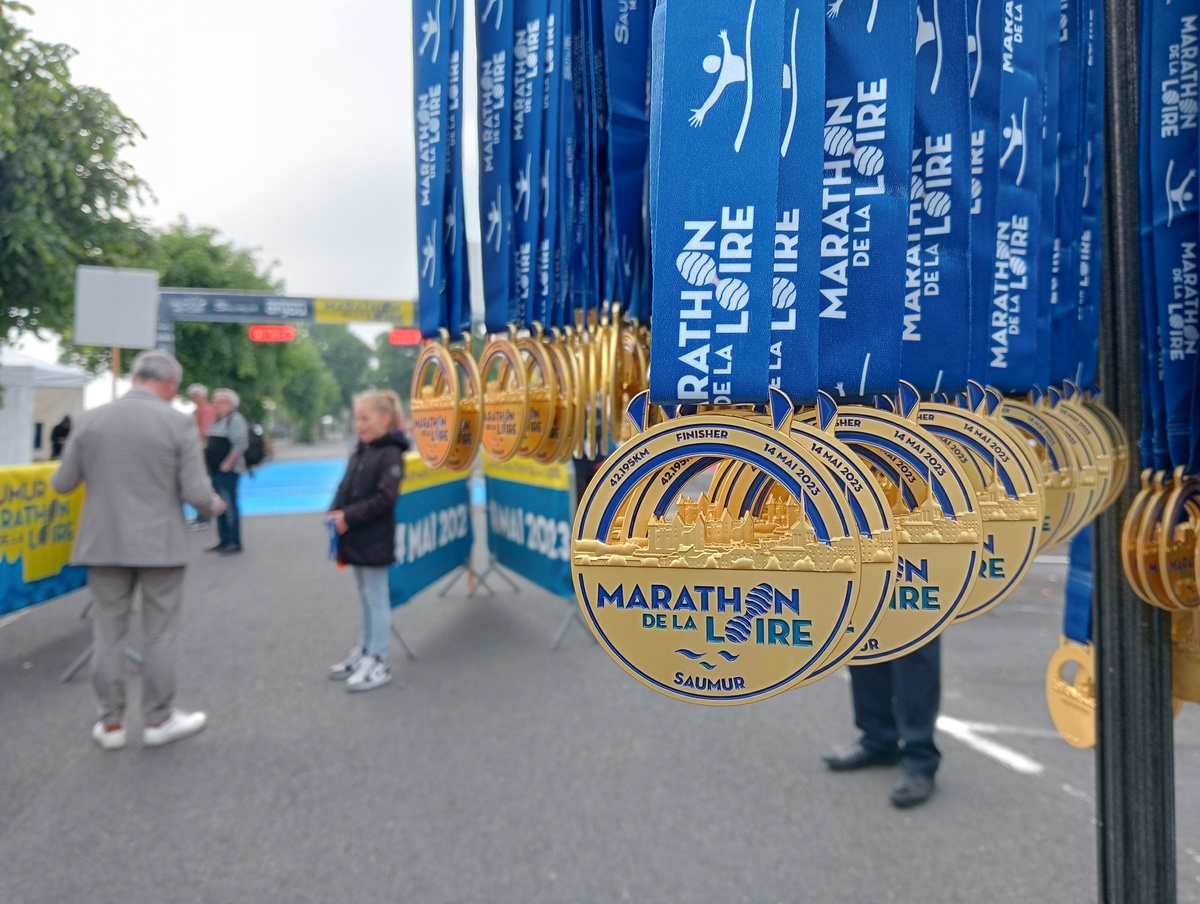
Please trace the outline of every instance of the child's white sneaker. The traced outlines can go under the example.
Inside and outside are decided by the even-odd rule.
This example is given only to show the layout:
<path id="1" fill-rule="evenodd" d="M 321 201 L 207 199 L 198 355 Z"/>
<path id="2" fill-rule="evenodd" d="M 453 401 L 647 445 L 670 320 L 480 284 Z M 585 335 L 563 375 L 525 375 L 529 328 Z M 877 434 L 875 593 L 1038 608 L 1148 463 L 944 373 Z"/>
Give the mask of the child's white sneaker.
<path id="1" fill-rule="evenodd" d="M 371 690 L 383 686 L 392 680 L 389 666 L 382 658 L 374 656 L 364 656 L 358 667 L 345 683 L 348 691 L 354 692 Z"/>
<path id="2" fill-rule="evenodd" d="M 347 658 L 329 668 L 329 677 L 334 680 L 345 680 L 352 676 L 366 657 L 366 652 L 362 649 L 357 647 L 352 650 Z"/>

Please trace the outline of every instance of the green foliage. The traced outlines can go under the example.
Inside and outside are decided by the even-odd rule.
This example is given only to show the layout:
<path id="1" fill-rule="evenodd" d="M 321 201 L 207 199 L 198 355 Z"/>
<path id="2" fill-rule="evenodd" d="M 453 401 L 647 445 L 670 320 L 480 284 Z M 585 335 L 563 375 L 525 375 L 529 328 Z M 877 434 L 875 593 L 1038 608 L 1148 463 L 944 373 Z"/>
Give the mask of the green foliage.
<path id="1" fill-rule="evenodd" d="M 394 346 L 390 344 L 388 336 L 385 332 L 377 339 L 376 354 L 378 365 L 377 369 L 373 374 L 373 383 L 377 389 L 391 389 L 397 393 L 407 410 L 411 393 L 413 376 L 416 360 L 420 352 L 420 346 Z"/>
<path id="2" fill-rule="evenodd" d="M 342 391 L 338 382 L 326 367 L 317 346 L 310 340 L 281 345 L 287 377 L 283 382 L 282 393 L 283 401 L 296 420 L 298 431 L 295 439 L 301 442 L 313 442 L 316 437 L 316 427 L 321 417 L 333 411 L 337 405 Z"/>
<path id="3" fill-rule="evenodd" d="M 0 343 L 14 330 L 69 332 L 73 314 L 74 275 L 77 264 L 115 265 L 142 253 L 145 236 L 128 209 L 147 189 L 121 153 L 143 135 L 135 122 L 123 114 L 108 94 L 96 88 L 72 84 L 69 64 L 76 51 L 65 45 L 40 42 L 14 23 L 12 14 L 30 8 L 10 0 L 0 0 Z"/>
<path id="4" fill-rule="evenodd" d="M 325 365 L 339 385 L 339 408 L 351 409 L 353 396 L 364 389 L 374 379 L 370 367 L 373 354 L 371 348 L 344 326 L 331 324 L 322 324 L 309 327 L 309 335 L 320 353 Z"/>

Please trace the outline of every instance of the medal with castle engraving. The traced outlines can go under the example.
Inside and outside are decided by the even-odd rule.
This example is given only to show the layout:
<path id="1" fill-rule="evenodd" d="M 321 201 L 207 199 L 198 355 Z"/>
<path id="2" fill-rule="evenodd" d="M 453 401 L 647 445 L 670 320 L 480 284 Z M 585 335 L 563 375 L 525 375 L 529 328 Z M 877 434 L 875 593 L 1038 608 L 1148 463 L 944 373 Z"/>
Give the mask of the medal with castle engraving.
<path id="1" fill-rule="evenodd" d="M 527 376 L 527 415 L 516 454 L 522 457 L 531 458 L 551 444 L 554 438 L 553 429 L 557 406 L 556 399 L 558 388 L 553 354 L 541 337 L 539 329 L 535 335 L 517 339 L 515 344 L 522 357 Z"/>
<path id="2" fill-rule="evenodd" d="M 1058 649 L 1052 657 L 1047 669 L 1046 678 L 1047 704 L 1054 725 L 1065 740 L 1074 747 L 1088 749 L 1095 746 L 1096 734 L 1095 664 L 1092 646 L 1079 644 L 1062 637 Z"/>
<path id="3" fill-rule="evenodd" d="M 607 459 L 580 502 L 573 531 L 572 572 L 584 621 L 610 656 L 644 685 L 679 700 L 718 705 L 752 702 L 778 694 L 808 676 L 826 657 L 845 631 L 858 597 L 861 565 L 860 535 L 850 506 L 824 470 L 790 435 L 791 403 L 780 393 L 772 392 L 772 425 L 729 414 L 707 413 L 681 417 L 646 428 L 647 396 L 639 396 L 630 408 L 639 433 Z M 623 516 L 628 498 L 642 494 L 681 461 L 698 457 L 746 460 L 776 480 L 782 494 L 756 518 L 750 512 L 737 518 L 722 502 L 679 495 L 664 513 L 637 524 Z"/>
<path id="4" fill-rule="evenodd" d="M 1174 483 L 1163 508 L 1158 535 L 1158 567 L 1167 601 L 1176 609 L 1194 609 L 1200 605 L 1200 595 L 1197 588 L 1195 561 L 1197 550 L 1197 529 L 1200 524 L 1200 479 L 1186 475 L 1181 467 L 1176 470 Z"/>
<path id="5" fill-rule="evenodd" d="M 467 469 L 473 462 L 479 446 L 481 436 L 482 402 L 481 381 L 477 364 L 469 349 L 469 333 L 464 339 L 464 346 L 452 345 L 449 349 L 450 357 L 457 370 L 459 399 L 456 415 L 456 422 L 450 452 L 446 460 L 446 467 L 455 471 Z"/>
<path id="6" fill-rule="evenodd" d="M 976 466 L 965 470 L 976 494 L 983 526 L 983 546 L 978 581 L 956 617 L 956 622 L 972 618 L 989 610 L 1010 594 L 1030 569 L 1036 556 L 1042 516 L 1042 500 L 1038 465 L 1022 442 L 1017 440 L 997 421 L 956 406 L 922 402 L 917 421 L 923 428 L 963 454 L 971 456 Z"/>
<path id="7" fill-rule="evenodd" d="M 1054 547 L 1064 538 L 1066 526 L 1072 522 L 1082 501 L 1077 502 L 1076 475 L 1073 460 L 1058 425 L 1044 417 L 1042 412 L 1026 402 L 1013 399 L 1004 399 L 996 414 L 1030 440 L 1030 448 L 1040 464 L 1043 505 L 1043 519 L 1038 551 L 1042 552 Z"/>
<path id="8" fill-rule="evenodd" d="M 896 659 L 932 640 L 953 622 L 978 580 L 983 550 L 983 526 L 980 509 L 966 471 L 938 439 L 918 425 L 919 400 L 910 386 L 903 386 L 901 412 L 897 414 L 863 406 L 840 407 L 835 423 L 835 435 L 869 465 L 893 510 L 897 539 L 897 581 L 894 593 L 871 638 L 850 661 L 855 666 Z"/>
<path id="9" fill-rule="evenodd" d="M 1137 563 L 1139 551 L 1138 535 L 1148 506 L 1155 493 L 1155 472 L 1150 469 L 1144 469 L 1141 474 L 1141 488 L 1130 505 L 1122 526 L 1121 543 L 1121 558 L 1123 571 L 1132 588 L 1145 603 L 1152 604 L 1152 594 L 1143 581 Z"/>

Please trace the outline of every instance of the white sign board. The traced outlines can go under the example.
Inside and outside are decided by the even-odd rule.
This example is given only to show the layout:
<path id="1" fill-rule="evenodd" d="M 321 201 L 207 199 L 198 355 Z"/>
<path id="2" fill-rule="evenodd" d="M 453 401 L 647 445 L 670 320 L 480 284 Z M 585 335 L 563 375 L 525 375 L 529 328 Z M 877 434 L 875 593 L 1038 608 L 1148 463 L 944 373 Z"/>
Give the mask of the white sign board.
<path id="1" fill-rule="evenodd" d="M 74 333 L 73 342 L 83 345 L 137 349 L 148 349 L 156 347 L 159 294 L 157 272 L 152 270 L 78 266 L 76 272 Z"/>

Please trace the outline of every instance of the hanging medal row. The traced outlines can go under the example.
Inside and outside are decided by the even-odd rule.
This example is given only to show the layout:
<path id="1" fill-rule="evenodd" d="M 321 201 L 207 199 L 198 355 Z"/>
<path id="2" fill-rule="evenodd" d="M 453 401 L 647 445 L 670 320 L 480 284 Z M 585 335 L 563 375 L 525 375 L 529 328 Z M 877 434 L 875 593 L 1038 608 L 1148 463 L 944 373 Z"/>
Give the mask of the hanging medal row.
<path id="1" fill-rule="evenodd" d="M 919 648 L 953 624 L 988 612 L 1016 588 L 1040 552 L 1068 542 L 1120 494 L 1130 466 L 1126 438 L 1095 390 L 1099 294 L 1102 85 L 1100 4 L 844 0 L 660 0 L 656 5 L 543 1 L 477 4 L 480 228 L 487 342 L 478 363 L 455 338 L 469 326 L 464 264 L 450 244 L 463 174 L 454 150 L 459 125 L 447 110 L 448 151 L 428 161 L 445 178 L 431 187 L 429 292 L 420 287 L 426 343 L 413 383 L 417 445 L 431 466 L 468 467 L 478 446 L 492 458 L 605 458 L 576 511 L 572 575 L 584 620 L 618 665 L 644 684 L 675 699 L 718 705 L 752 702 L 818 680 L 842 665 L 886 662 Z M 1052 666 L 1047 695 L 1065 710 L 1086 711 L 1089 689 Z M 422 30 L 431 3 L 416 3 L 418 167 L 421 171 Z M 1087 654 L 1090 637 L 1062 642 Z M 452 61 L 444 93 L 456 97 Z"/>
<path id="2" fill-rule="evenodd" d="M 1173 686 L 1176 702 L 1200 702 L 1200 593 L 1197 588 L 1197 528 L 1200 524 L 1200 403 L 1197 347 L 1200 340 L 1200 297 L 1197 293 L 1196 249 L 1200 244 L 1200 217 L 1197 213 L 1195 181 L 1200 160 L 1200 143 L 1197 138 L 1197 24 L 1200 19 L 1200 1 L 1169 2 L 1158 0 L 1142 6 L 1141 133 L 1138 140 L 1141 193 L 1142 363 L 1143 429 L 1139 442 L 1142 464 L 1141 486 L 1123 525 L 1121 552 L 1125 574 L 1136 593 L 1145 602 L 1173 613 Z"/>

